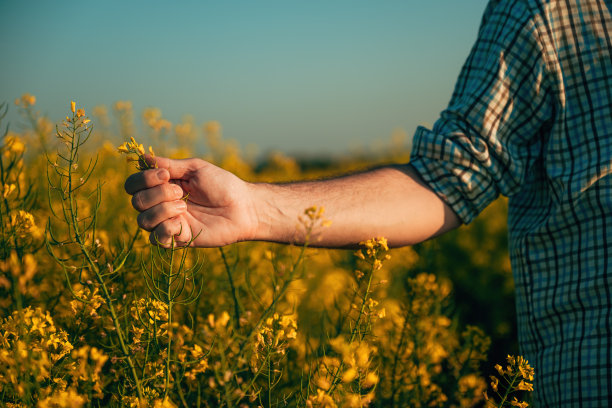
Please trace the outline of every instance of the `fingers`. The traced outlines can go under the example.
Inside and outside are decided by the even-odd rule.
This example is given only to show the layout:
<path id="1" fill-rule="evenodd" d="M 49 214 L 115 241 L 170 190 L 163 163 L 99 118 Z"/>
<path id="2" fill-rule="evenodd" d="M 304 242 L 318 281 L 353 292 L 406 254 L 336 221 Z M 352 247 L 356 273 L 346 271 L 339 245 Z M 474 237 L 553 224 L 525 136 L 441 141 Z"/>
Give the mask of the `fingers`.
<path id="1" fill-rule="evenodd" d="M 176 180 L 188 178 L 190 174 L 205 166 L 210 164 L 202 160 L 193 158 L 189 159 L 176 160 L 155 156 L 145 155 L 144 158 L 149 165 L 158 165 L 158 168 L 146 170 L 130 175 L 125 182 L 125 189 L 127 193 L 132 195 L 136 192 L 162 184 L 172 179 Z"/>
<path id="2" fill-rule="evenodd" d="M 186 203 L 181 200 L 176 200 L 178 201 L 163 202 L 152 207 L 140 213 L 137 217 L 137 222 L 140 227 L 147 231 L 151 231 L 157 227 L 158 225 L 167 220 L 177 216 L 186 211 L 187 207 Z"/>
<path id="3" fill-rule="evenodd" d="M 159 169 L 166 169 L 169 173 L 171 179 L 187 179 L 191 173 L 210 164 L 197 158 L 184 159 L 176 160 L 157 156 L 153 157 L 146 155 L 145 156 L 148 163 L 155 163 Z"/>
<path id="4" fill-rule="evenodd" d="M 160 168 L 158 169 L 151 169 L 132 174 L 127 178 L 124 186 L 127 193 L 132 195 L 139 191 L 149 188 L 151 188 L 167 182 L 170 180 L 170 174 L 167 169 Z"/>
<path id="5" fill-rule="evenodd" d="M 164 202 L 176 201 L 182 198 L 184 194 L 183 189 L 178 185 L 169 183 L 165 183 L 154 187 L 135 192 L 132 198 L 132 206 L 137 210 L 142 212 Z"/>
<path id="6" fill-rule="evenodd" d="M 193 237 L 189 225 L 181 215 L 187 210 L 187 204 L 181 200 L 185 192 L 177 183 L 181 180 L 187 180 L 201 168 L 211 164 L 199 159 L 193 159 L 175 160 L 157 156 L 144 155 L 144 160 L 148 165 L 157 167 L 130 175 L 125 181 L 125 191 L 132 196 L 132 206 L 141 213 L 137 217 L 137 223 L 143 229 L 151 232 L 150 239 L 152 244 L 167 246 L 171 245 L 173 241 L 177 244 L 188 244 Z"/>
<path id="7" fill-rule="evenodd" d="M 157 226 L 151 233 L 149 237 L 151 244 L 166 247 L 170 247 L 173 243 L 178 246 L 184 246 L 189 244 L 192 239 L 192 232 L 185 221 L 184 223 L 182 217 L 176 217 L 164 221 Z"/>
<path id="8" fill-rule="evenodd" d="M 147 153 L 141 156 L 139 162 L 141 165 L 145 165 L 144 168 L 158 168 L 159 166 L 157 165 L 158 157 Z"/>

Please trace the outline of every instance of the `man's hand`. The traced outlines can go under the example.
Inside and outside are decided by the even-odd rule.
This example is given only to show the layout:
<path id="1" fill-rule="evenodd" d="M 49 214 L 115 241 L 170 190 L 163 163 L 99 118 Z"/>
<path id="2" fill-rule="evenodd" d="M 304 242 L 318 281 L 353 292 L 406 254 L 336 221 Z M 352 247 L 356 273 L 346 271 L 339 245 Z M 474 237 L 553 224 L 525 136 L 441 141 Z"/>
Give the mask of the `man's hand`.
<path id="1" fill-rule="evenodd" d="M 146 157 L 150 164 L 156 163 L 159 168 L 142 171 L 129 176 L 125 184 L 126 192 L 132 195 L 132 204 L 140 213 L 137 218 L 138 226 L 150 232 L 150 240 L 152 244 L 170 245 L 173 237 L 179 246 L 191 241 L 191 246 L 204 247 L 215 247 L 253 238 L 257 225 L 257 221 L 249 190 L 249 184 L 232 174 L 203 160 L 197 159 L 174 160 L 161 157 Z"/>
<path id="2" fill-rule="evenodd" d="M 168 246 L 174 238 L 179 245 L 187 244 L 199 247 L 215 247 L 246 240 L 257 240 L 304 244 L 305 237 L 296 227 L 298 216 L 308 207 L 315 205 L 325 207 L 325 217 L 332 221 L 331 227 L 325 229 L 315 245 L 327 247 L 339 247 L 356 246 L 361 241 L 377 236 L 387 237 L 390 246 L 412 245 L 460 226 L 460 221 L 451 208 L 426 185 L 410 165 L 388 166 L 335 179 L 285 184 L 248 183 L 228 172 L 200 159 L 173 160 L 160 157 L 145 157 L 149 164 L 156 163 L 158 167 L 131 175 L 125 183 L 126 192 L 133 195 L 132 204 L 139 211 L 138 224 L 144 229 L 151 232 L 150 242 Z"/>

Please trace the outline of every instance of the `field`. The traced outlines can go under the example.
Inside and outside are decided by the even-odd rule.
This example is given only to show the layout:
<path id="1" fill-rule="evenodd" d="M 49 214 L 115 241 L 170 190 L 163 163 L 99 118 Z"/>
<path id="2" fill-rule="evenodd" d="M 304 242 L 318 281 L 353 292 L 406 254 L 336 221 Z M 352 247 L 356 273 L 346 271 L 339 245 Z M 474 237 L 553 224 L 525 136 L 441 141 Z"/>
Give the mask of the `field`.
<path id="1" fill-rule="evenodd" d="M 373 237 L 357 251 L 320 249 L 256 242 L 240 243 L 217 249 L 164 249 L 149 245 L 148 234 L 138 229 L 128 195 L 123 190 L 124 180 L 137 169 L 116 148 L 133 137 L 160 155 L 181 158 L 198 155 L 248 181 L 275 182 L 322 178 L 383 164 L 407 162 L 410 154 L 398 138 L 391 140 L 386 150 L 336 159 L 302 160 L 274 152 L 256 159 L 222 136 L 222 126 L 215 121 L 196 126 L 194 119 L 173 125 L 152 108 L 142 113 L 143 131 L 137 132 L 135 114 L 129 101 L 93 108 L 91 114 L 81 107 L 66 103 L 67 118 L 56 126 L 36 111 L 35 97 L 26 94 L 0 112 L 18 108 L 27 127 L 16 132 L 12 124 L 4 133 L 0 150 L 0 225 L 0 395 L 3 407 L 84 407 L 88 406 L 167 407 L 425 407 L 526 406 L 532 373 L 517 354 L 512 277 L 507 253 L 505 200 L 496 201 L 473 224 L 418 246 L 389 250 L 383 237 Z M 314 202 L 295 223 L 308 234 L 311 244 L 325 231 L 325 211 Z M 193 147 L 206 140 L 205 152 Z"/>

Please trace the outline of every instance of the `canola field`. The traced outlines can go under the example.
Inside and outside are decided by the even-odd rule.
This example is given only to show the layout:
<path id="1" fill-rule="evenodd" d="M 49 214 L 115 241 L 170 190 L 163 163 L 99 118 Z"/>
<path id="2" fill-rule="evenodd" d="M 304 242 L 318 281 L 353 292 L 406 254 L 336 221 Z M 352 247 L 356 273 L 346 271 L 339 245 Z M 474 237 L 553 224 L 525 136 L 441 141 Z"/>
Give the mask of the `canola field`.
<path id="1" fill-rule="evenodd" d="M 223 137 L 219 122 L 197 124 L 192 118 L 175 125 L 164 119 L 159 109 L 150 108 L 137 115 L 128 101 L 88 109 L 66 102 L 66 119 L 56 125 L 36 111 L 36 98 L 26 93 L 13 104 L 0 104 L 0 117 L 10 109 L 18 109 L 25 127 L 1 122 L 0 156 L 0 406 L 15 407 L 423 407 L 528 406 L 534 372 L 516 352 L 512 277 L 506 247 L 506 203 L 499 199 L 471 225 L 417 246 L 389 250 L 384 237 L 373 237 L 356 250 L 329 250 L 256 242 L 241 243 L 215 249 L 160 248 L 149 244 L 148 234 L 138 229 L 129 196 L 123 191 L 123 183 L 139 162 L 127 161 L 121 150 L 135 160 L 151 144 L 156 154 L 180 159 L 197 155 L 251 182 L 278 182 L 329 177 L 382 164 L 408 162 L 409 152 L 401 140 L 390 141 L 388 149 L 329 160 L 299 160 L 276 152 L 257 159 Z M 324 209 L 313 203 L 296 222 L 314 244 L 328 222 Z M 204 153 L 194 149 L 202 140 L 207 143 Z"/>

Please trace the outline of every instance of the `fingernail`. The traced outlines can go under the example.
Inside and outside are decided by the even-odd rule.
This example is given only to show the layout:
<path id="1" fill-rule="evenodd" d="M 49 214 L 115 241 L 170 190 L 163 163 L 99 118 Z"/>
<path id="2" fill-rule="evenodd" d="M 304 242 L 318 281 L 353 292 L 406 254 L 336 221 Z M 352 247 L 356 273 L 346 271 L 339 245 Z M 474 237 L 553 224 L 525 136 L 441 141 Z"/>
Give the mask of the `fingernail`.
<path id="1" fill-rule="evenodd" d="M 167 180 L 169 175 L 167 170 L 165 169 L 160 169 L 157 171 L 157 175 L 158 179 L 163 181 Z"/>
<path id="2" fill-rule="evenodd" d="M 185 210 L 186 208 L 186 203 L 183 201 L 182 200 L 174 202 L 175 209 L 181 211 Z"/>
<path id="3" fill-rule="evenodd" d="M 172 188 L 175 194 L 175 196 L 182 197 L 183 195 L 183 189 L 179 186 L 173 183 Z"/>

